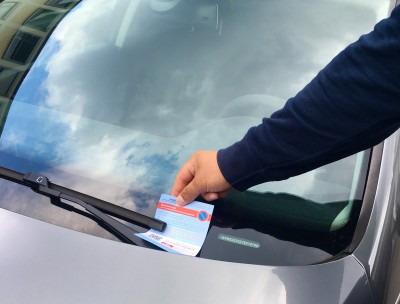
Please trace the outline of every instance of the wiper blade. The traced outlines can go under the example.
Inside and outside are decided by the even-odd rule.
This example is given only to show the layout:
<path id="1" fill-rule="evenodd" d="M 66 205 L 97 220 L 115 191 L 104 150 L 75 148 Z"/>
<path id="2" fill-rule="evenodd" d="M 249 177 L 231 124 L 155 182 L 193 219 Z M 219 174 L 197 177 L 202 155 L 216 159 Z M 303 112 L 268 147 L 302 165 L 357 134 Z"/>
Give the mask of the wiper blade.
<path id="1" fill-rule="evenodd" d="M 68 201 L 73 202 L 81 206 L 98 219 L 110 229 L 114 234 L 127 241 L 133 244 L 138 245 L 144 247 L 149 247 L 154 248 L 150 243 L 146 242 L 134 234 L 132 229 L 115 219 L 109 216 L 102 212 L 98 209 L 82 200 L 55 190 L 49 188 L 49 182 L 47 176 L 39 175 L 35 173 L 29 172 L 23 178 L 31 187 L 35 192 L 48 196 L 52 198 L 56 198 L 63 199 Z"/>
<path id="2" fill-rule="evenodd" d="M 43 175 L 32 173 L 23 174 L 19 172 L 2 167 L 0 167 L 0 177 L 31 188 L 37 192 L 41 191 L 41 193 L 51 197 L 59 193 L 69 197 L 80 201 L 106 213 L 134 224 L 146 228 L 152 228 L 162 232 L 165 229 L 166 223 L 153 217 L 150 217 L 99 199 L 87 195 L 52 183 Z M 45 181 L 47 185 L 39 183 Z M 124 225 L 116 220 L 115 221 L 122 225 Z M 63 199 L 69 200 L 67 197 Z"/>

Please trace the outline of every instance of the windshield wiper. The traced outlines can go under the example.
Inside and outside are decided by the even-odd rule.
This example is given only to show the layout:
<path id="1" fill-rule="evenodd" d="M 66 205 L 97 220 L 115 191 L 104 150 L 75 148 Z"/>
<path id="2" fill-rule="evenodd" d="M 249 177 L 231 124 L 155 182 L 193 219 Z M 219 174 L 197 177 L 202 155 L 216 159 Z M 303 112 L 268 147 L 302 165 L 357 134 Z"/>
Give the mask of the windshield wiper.
<path id="1" fill-rule="evenodd" d="M 0 177 L 17 183 L 29 187 L 36 192 L 47 196 L 53 199 L 63 199 L 77 204 L 81 206 L 95 217 L 112 231 L 120 238 L 134 244 L 144 247 L 149 247 L 154 248 L 151 244 L 143 240 L 135 235 L 133 230 L 129 227 L 101 211 L 100 209 L 112 215 L 137 225 L 148 228 L 152 228 L 162 232 L 166 228 L 166 223 L 155 218 L 149 217 L 144 215 L 121 207 L 104 201 L 99 200 L 94 198 L 61 186 L 51 184 L 46 176 L 35 173 L 29 172 L 25 175 L 15 171 L 6 168 L 0 167 Z M 91 202 L 89 203 L 81 198 L 81 196 L 91 198 Z M 98 207 L 94 202 L 97 202 Z"/>

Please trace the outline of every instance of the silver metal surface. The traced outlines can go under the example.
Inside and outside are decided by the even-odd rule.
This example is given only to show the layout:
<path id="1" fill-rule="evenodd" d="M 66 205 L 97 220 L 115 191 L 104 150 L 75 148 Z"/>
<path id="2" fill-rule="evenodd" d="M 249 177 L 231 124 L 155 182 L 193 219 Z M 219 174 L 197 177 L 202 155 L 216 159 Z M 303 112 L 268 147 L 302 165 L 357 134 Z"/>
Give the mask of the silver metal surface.
<path id="1" fill-rule="evenodd" d="M 272 267 L 221 262 L 177 255 L 136 247 L 88 235 L 52 225 L 4 210 L 0 209 L 0 220 L 2 227 L 0 234 L 0 242 L 4 250 L 0 250 L 0 302 L 9 304 L 24 303 L 189 303 L 288 303 L 292 304 L 333 303 L 372 303 L 372 299 L 362 267 L 351 257 L 327 264 L 303 267 Z"/>
<path id="2" fill-rule="evenodd" d="M 384 142 L 384 149 L 375 200 L 370 220 L 363 239 L 358 247 L 354 252 L 354 256 L 363 264 L 370 279 L 371 286 L 377 303 L 382 303 L 387 285 L 388 275 L 390 271 L 390 266 L 396 261 L 393 261 L 396 244 L 399 239 L 398 219 L 399 202 L 399 191 L 398 187 L 400 178 L 399 161 L 398 157 L 399 153 L 399 132 L 396 132 Z"/>

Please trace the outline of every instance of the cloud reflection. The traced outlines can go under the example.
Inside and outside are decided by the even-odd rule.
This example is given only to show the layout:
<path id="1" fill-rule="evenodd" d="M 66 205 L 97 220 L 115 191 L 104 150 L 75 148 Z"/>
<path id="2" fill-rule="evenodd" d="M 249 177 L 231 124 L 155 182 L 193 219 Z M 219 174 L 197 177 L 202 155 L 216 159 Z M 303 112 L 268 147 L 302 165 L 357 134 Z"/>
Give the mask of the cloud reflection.
<path id="1" fill-rule="evenodd" d="M 178 169 L 196 149 L 218 149 L 239 140 L 249 127 L 258 124 L 263 116 L 269 115 L 299 90 L 339 51 L 363 33 L 371 30 L 386 5 L 376 6 L 374 1 L 331 1 L 321 4 L 292 3 L 293 7 L 277 2 L 257 4 L 259 8 L 243 10 L 221 6 L 219 18 L 224 20 L 218 31 L 208 25 L 194 24 L 178 18 L 179 6 L 168 14 L 152 11 L 146 1 L 138 1 L 128 20 L 124 14 L 129 1 L 92 0 L 83 2 L 64 19 L 49 40 L 16 97 L 3 133 L 2 150 L 8 150 L 12 147 L 28 150 L 32 158 L 54 168 L 51 178 L 56 183 L 135 209 L 146 209 L 161 192 L 169 192 Z M 302 196 L 316 187 L 314 173 L 310 173 L 300 183 L 291 181 L 282 182 L 276 188 Z M 125 36 L 120 33 L 127 25 L 130 29 Z M 110 186 L 99 189 L 98 183 Z"/>

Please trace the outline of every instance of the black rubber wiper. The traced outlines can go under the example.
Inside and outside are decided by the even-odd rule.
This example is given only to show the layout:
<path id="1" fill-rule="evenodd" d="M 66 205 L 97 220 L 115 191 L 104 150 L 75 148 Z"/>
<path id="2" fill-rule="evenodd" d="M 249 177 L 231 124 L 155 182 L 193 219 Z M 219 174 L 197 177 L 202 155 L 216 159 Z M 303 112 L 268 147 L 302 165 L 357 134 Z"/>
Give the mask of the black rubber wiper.
<path id="1" fill-rule="evenodd" d="M 165 229 L 166 223 L 155 218 L 150 217 L 86 195 L 67 188 L 50 183 L 46 176 L 31 172 L 24 174 L 6 168 L 0 167 L 0 177 L 31 188 L 36 192 L 47 196 L 53 199 L 62 199 L 73 202 L 80 205 L 104 224 L 119 237 L 129 242 L 140 246 L 153 248 L 150 243 L 144 241 L 135 235 L 132 229 L 117 220 L 102 212 L 103 211 L 137 225 L 147 228 L 152 228 L 162 232 Z M 90 198 L 87 200 L 81 199 L 83 197 Z"/>

